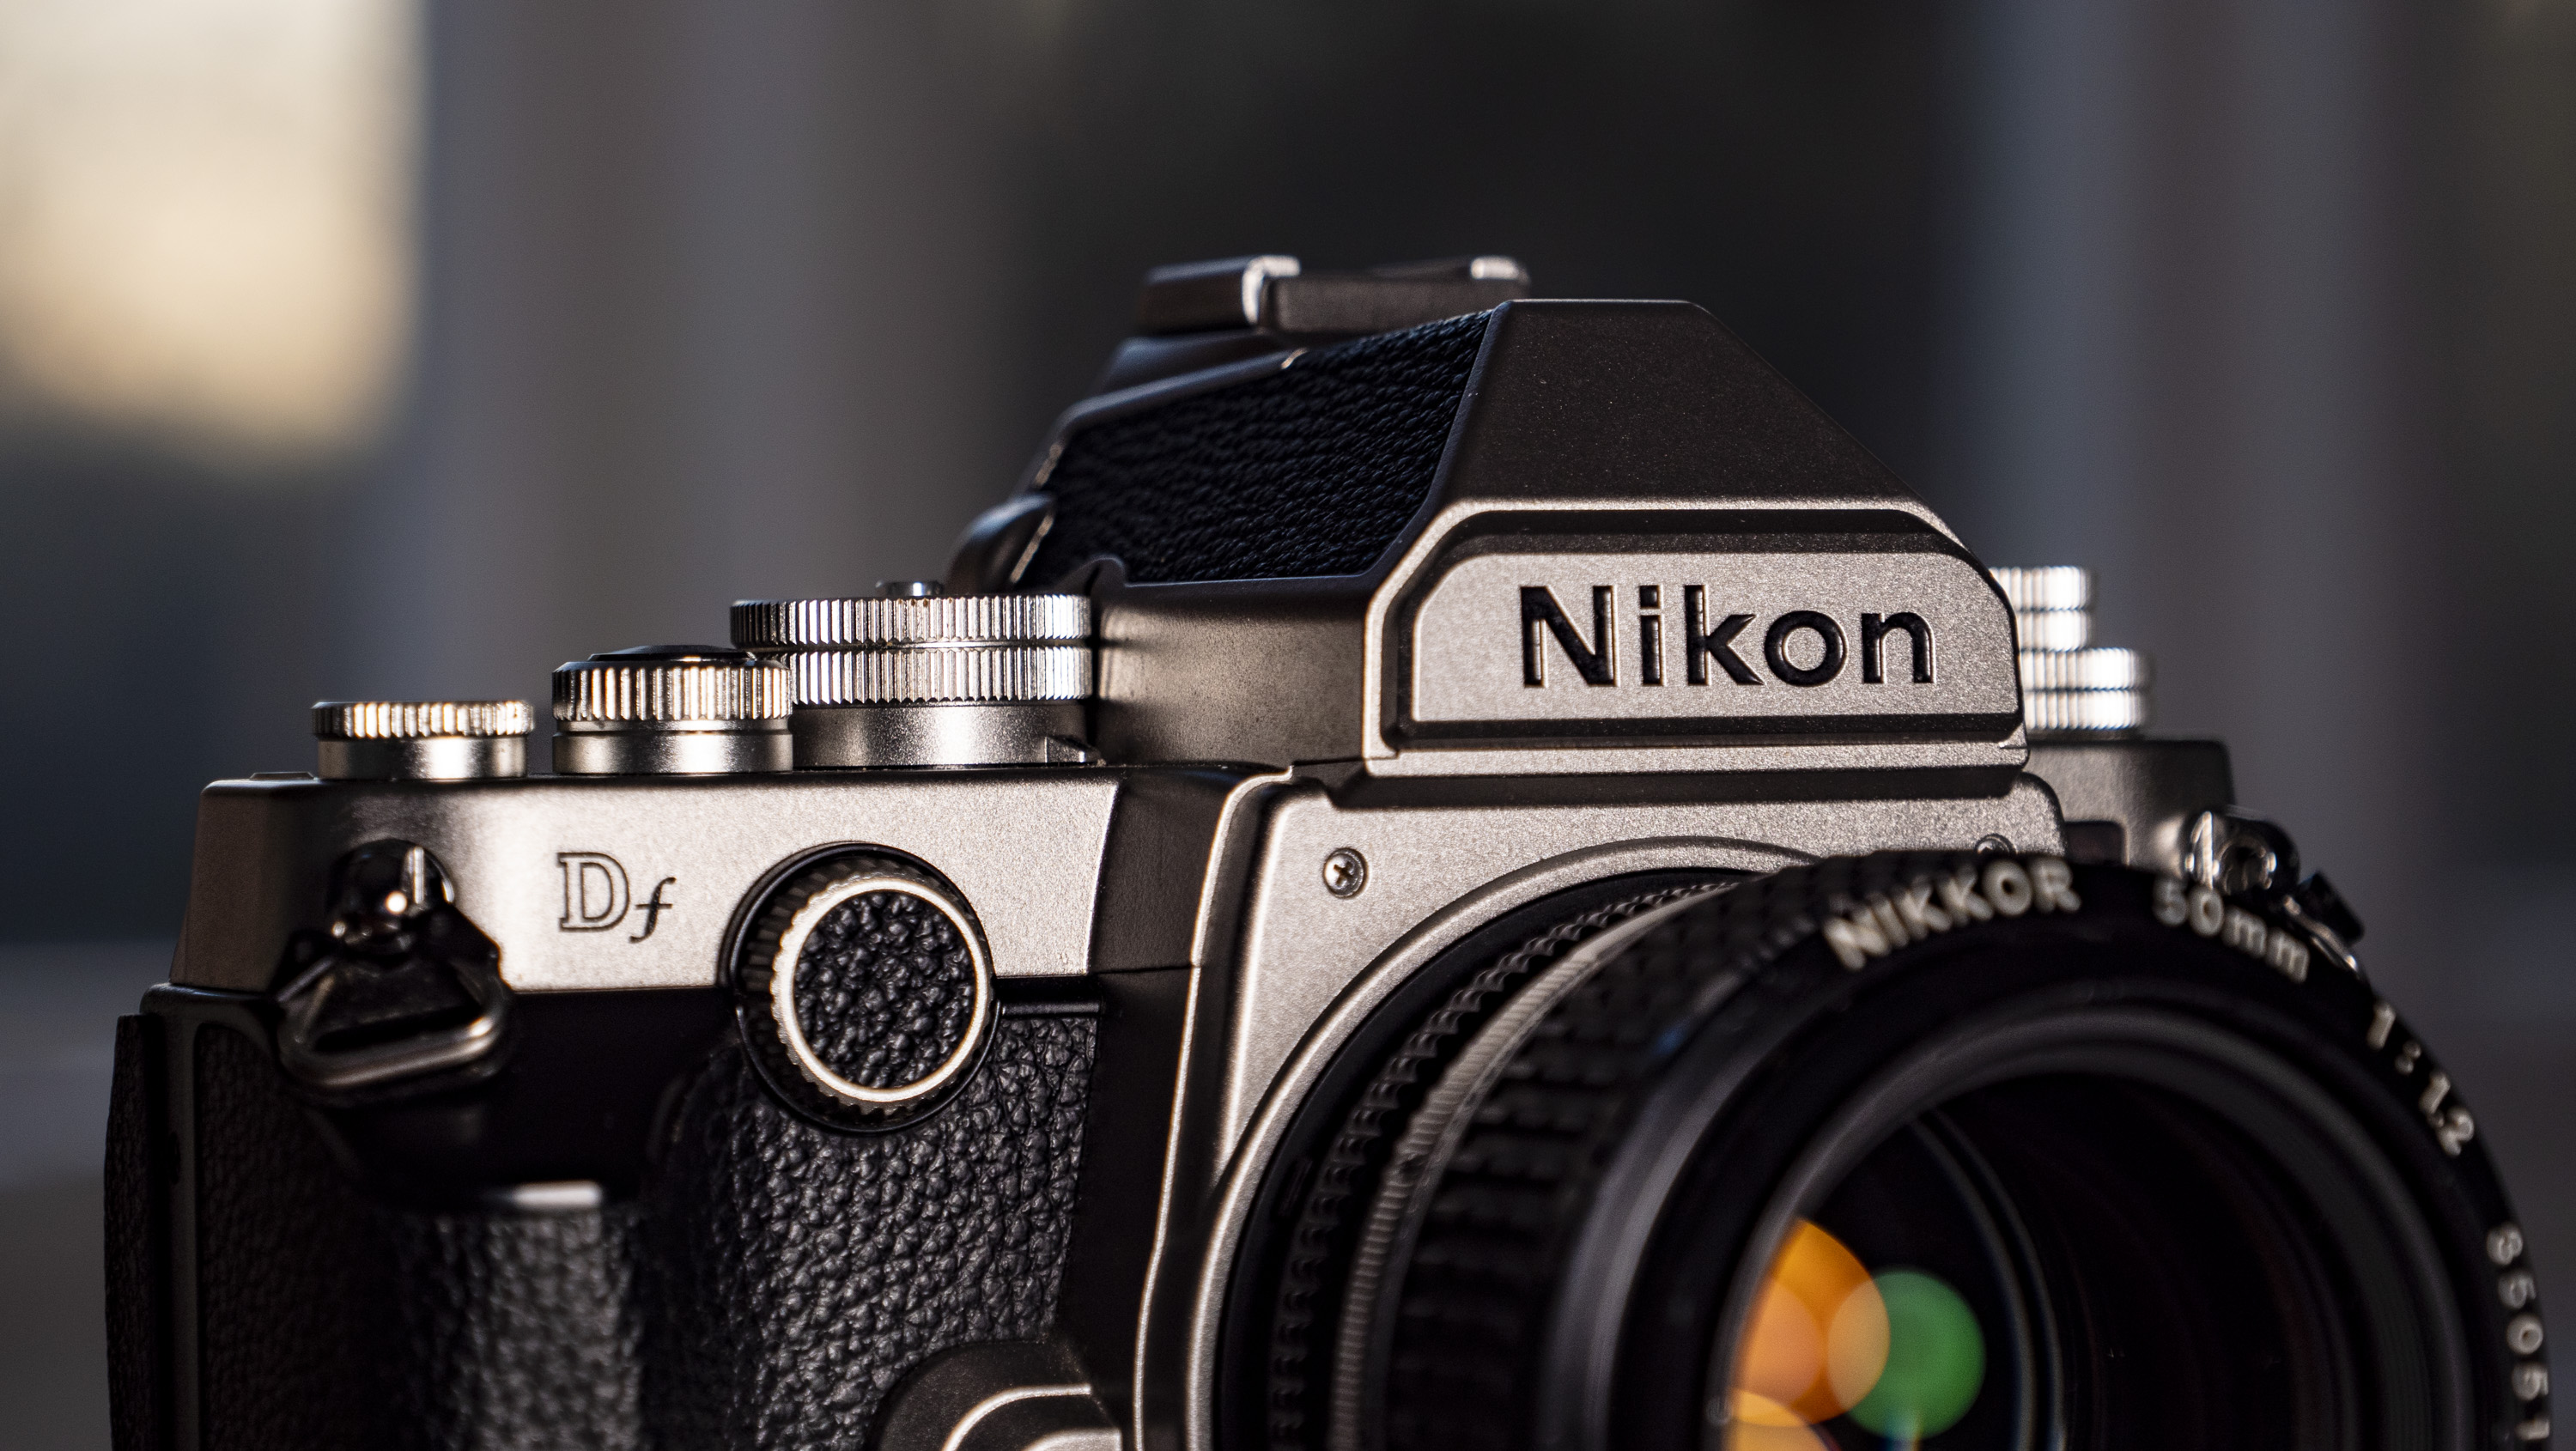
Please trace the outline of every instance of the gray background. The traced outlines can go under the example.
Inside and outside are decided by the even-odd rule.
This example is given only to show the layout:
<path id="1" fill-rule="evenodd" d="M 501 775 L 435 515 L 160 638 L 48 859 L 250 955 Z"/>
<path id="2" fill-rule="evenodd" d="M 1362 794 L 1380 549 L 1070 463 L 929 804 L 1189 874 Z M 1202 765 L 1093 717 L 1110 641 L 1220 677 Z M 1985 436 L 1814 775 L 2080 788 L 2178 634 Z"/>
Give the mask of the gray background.
<path id="1" fill-rule="evenodd" d="M 540 696 L 556 661 L 642 641 L 719 638 L 732 597 L 836 593 L 937 570 L 961 522 L 1006 492 L 1053 412 L 1081 392 L 1121 330 L 1135 278 L 1152 262 L 1270 250 L 1328 266 L 1492 250 L 1521 256 L 1548 295 L 1686 297 L 1708 305 L 1943 508 L 1990 562 L 2086 562 L 2104 572 L 2104 635 L 2157 654 L 2164 728 L 2231 740 L 2243 800 L 2282 819 L 2369 919 L 2371 967 L 2452 1064 L 2517 1192 L 2543 1273 L 2576 1257 L 2575 1019 L 2576 848 L 2568 843 L 2576 634 L 2560 617 L 2576 502 L 2576 2 L 2410 6 L 2387 0 L 1807 0 L 1209 5 L 981 0 L 942 7 L 443 3 L 430 8 L 418 324 L 399 423 L 361 464 L 233 480 L 133 440 L 21 419 L 0 430 L 0 586 L 21 658 L 0 714 L 0 1397 L 21 1447 L 104 1444 L 96 1221 L 109 1020 L 163 969 L 181 898 L 193 791 L 207 778 L 308 763 L 302 704 L 320 696 Z"/>

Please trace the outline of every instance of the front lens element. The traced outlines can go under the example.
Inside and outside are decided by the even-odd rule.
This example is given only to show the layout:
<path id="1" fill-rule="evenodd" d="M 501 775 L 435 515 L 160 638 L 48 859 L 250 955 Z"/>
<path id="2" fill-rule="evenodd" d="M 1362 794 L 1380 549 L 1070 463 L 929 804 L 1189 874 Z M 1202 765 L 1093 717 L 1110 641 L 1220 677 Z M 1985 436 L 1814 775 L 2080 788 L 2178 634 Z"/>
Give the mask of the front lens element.
<path id="1" fill-rule="evenodd" d="M 1987 1335 L 1977 1310 L 1942 1274 L 1916 1268 L 1870 1269 L 1837 1235 L 1802 1217 L 1769 1267 L 1737 1359 L 1730 1391 L 1729 1451 L 1792 1451 L 1846 1444 L 1855 1428 L 1870 1441 L 1910 1445 L 1949 1430 L 1973 1408 L 1985 1381 Z M 1818 1433 L 1839 1423 L 1840 1436 Z"/>
<path id="2" fill-rule="evenodd" d="M 2306 1127 L 2242 1098 L 2223 1116 L 2180 1070 L 2141 1078 L 2050 1073 L 1976 1087 L 1899 1124 L 1798 1207 L 1753 1292 L 1719 1406 L 1709 1408 L 1727 1451 L 1857 1451 L 1860 1447 L 2039 1448 L 2054 1445 L 2223 1448 L 2370 1442 L 2423 1413 L 2419 1406 L 2373 1403 L 2396 1372 L 2435 1353 L 2415 1335 L 2373 1348 L 2353 1328 L 2411 1323 L 2399 1260 L 2362 1188 L 2323 1156 L 2301 1152 Z"/>
<path id="3" fill-rule="evenodd" d="M 1914 1270 L 1896 1270 L 1877 1276 L 1873 1283 L 1885 1307 L 1888 1347 L 1869 1388 L 1848 1412 L 1856 1423 L 1891 1440 L 1911 1443 L 1948 1429 L 1965 1415 L 1978 1397 L 1985 1370 L 1984 1338 L 1975 1314 L 1961 1295 L 1936 1275 Z"/>
<path id="4" fill-rule="evenodd" d="M 1842 1242 L 1810 1221 L 1800 1220 L 1771 1265 L 1739 1361 L 1732 1394 L 1737 1421 L 1763 1427 L 1801 1426 L 1841 1415 L 1871 1393 L 1886 1368 L 1889 1350 L 1889 1318 L 1884 1298 L 1872 1276 Z"/>

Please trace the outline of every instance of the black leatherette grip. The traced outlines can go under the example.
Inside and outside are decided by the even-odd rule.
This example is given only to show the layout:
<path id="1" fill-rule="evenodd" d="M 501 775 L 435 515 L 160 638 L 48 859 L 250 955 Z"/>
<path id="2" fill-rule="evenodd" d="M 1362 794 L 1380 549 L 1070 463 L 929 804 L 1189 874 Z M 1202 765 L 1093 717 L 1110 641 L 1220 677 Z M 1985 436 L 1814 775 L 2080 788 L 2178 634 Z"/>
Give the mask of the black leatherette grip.
<path id="1" fill-rule="evenodd" d="M 724 1052 L 692 1092 L 655 1206 L 653 1261 L 661 1281 L 645 1403 L 662 1446 L 812 1451 L 862 1446 L 882 1398 L 902 1375 L 937 1350 L 980 1341 L 1038 1339 L 1051 1324 L 1069 1236 L 1097 1021 L 1088 1016 L 1004 1018 L 985 1062 L 959 1096 L 929 1118 L 884 1134 L 847 1134 L 818 1129 L 780 1109 L 737 1049 Z"/>
<path id="2" fill-rule="evenodd" d="M 118 1020 L 104 1174 L 104 1237 L 109 1355 L 111 1442 L 116 1451 L 151 1451 L 166 1440 L 162 1386 L 167 1374 L 165 1324 L 168 1311 L 166 1269 L 162 1247 L 166 1222 L 167 1155 L 158 1148 L 165 1137 L 152 1109 L 159 1097 L 156 1023 L 138 1014 Z"/>
<path id="3" fill-rule="evenodd" d="M 321 1447 L 819 1449 L 862 1444 L 887 1389 L 922 1359 L 952 1345 L 1043 1336 L 1051 1322 L 1068 1239 L 1097 1023 L 1085 1015 L 1005 1018 L 986 1061 L 952 1103 L 896 1132 L 850 1135 L 817 1127 L 777 1106 L 732 1043 L 717 1051 L 680 1101 L 664 1161 L 640 1201 L 559 1213 L 431 1213 L 379 1204 L 343 1172 L 309 1110 L 289 1094 L 273 1058 L 250 1038 L 218 1026 L 164 1025 L 197 1033 L 199 1347 L 208 1451 L 321 1451 Z"/>

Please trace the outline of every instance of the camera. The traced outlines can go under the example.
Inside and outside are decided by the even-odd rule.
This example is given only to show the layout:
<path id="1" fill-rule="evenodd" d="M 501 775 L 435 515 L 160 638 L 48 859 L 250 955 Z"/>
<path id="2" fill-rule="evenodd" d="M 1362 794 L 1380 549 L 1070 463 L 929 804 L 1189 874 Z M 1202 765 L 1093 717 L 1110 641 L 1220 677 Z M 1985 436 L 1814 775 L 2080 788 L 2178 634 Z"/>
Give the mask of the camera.
<path id="1" fill-rule="evenodd" d="M 2545 1330 L 2527 1249 L 2462 1091 L 2362 971 L 2360 919 L 2276 825 L 2237 806 L 2221 744 L 2148 736 L 2148 662 L 2092 639 L 2090 577 L 2078 568 L 1985 569 L 1938 515 L 1702 309 L 1682 302 L 1543 301 L 1501 256 L 1326 274 L 1272 255 L 1158 269 L 1094 394 L 1061 416 L 1016 495 L 972 524 L 940 579 L 732 606 L 727 643 L 610 650 L 554 675 L 549 772 L 532 772 L 521 701 L 322 703 L 316 769 L 214 783 L 202 797 L 184 930 L 169 979 L 121 1022 L 108 1158 L 113 1411 L 124 1448 L 553 1447 L 1384 1451 L 1424 1448 L 2499 1448 L 2547 1442 Z"/>

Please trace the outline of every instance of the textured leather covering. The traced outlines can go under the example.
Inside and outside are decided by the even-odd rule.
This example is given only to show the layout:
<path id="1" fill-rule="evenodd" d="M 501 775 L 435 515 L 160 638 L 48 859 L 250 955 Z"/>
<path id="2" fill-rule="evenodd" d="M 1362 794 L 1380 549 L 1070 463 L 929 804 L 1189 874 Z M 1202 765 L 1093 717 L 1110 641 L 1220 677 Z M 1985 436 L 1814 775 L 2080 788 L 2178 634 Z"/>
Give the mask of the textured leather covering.
<path id="1" fill-rule="evenodd" d="M 429 1444 L 440 1447 L 624 1448 L 647 1445 L 641 1413 L 643 1319 L 637 1296 L 641 1213 L 629 1204 L 601 1212 L 485 1216 L 408 1214 L 386 1216 L 400 1289 L 401 1392 L 397 1402 L 419 1416 Z"/>
<path id="2" fill-rule="evenodd" d="M 154 1164 L 150 1103 L 154 1095 L 153 1025 L 138 1015 L 119 1019 L 105 1163 L 104 1238 L 106 1268 L 112 1443 L 118 1451 L 145 1451 L 159 1442 L 163 1407 L 159 1391 L 165 1372 L 162 1326 L 167 1310 L 158 1235 L 164 1179 Z"/>
<path id="3" fill-rule="evenodd" d="M 389 1227 L 338 1172 L 325 1144 L 286 1092 L 280 1068 L 262 1046 L 231 1030 L 197 1028 L 199 1361 L 203 1377 L 204 1445 L 211 1451 L 240 1451 L 331 1446 L 441 1444 L 396 1409 L 400 1338 Z M 165 1031 L 189 1032 L 192 1025 L 172 1022 Z"/>
<path id="4" fill-rule="evenodd" d="M 317 1121 L 288 1091 L 273 1058 L 253 1040 L 221 1027 L 198 1030 L 201 1347 L 208 1448 L 762 1448 L 858 1446 L 888 1387 L 935 1351 L 976 1341 L 1036 1339 L 1050 1327 L 1069 1231 L 1097 1023 L 1082 1015 L 1005 1018 L 972 1082 L 940 1112 L 896 1132 L 852 1135 L 819 1128 L 777 1106 L 734 1045 L 720 1049 L 678 1103 L 665 1160 L 642 1200 L 595 1211 L 452 1214 L 397 1210 L 373 1201 L 340 1169 Z"/>
<path id="5" fill-rule="evenodd" d="M 641 1446 L 632 1212 L 486 1216 L 400 1212 L 373 1203 L 345 1176 L 264 1049 L 239 1033 L 209 1027 L 198 1031 L 200 1348 L 206 1445 L 210 1451 L 299 1451 L 303 1448 L 621 1448 Z"/>
<path id="6" fill-rule="evenodd" d="M 814 1052 L 841 1077 L 868 1088 L 891 1089 L 925 1080 L 966 1038 L 976 987 L 969 947 L 952 922 L 932 905 L 909 893 L 877 890 L 841 903 L 816 924 L 799 954 L 794 993 L 798 1024 Z"/>
<path id="7" fill-rule="evenodd" d="M 845 1135 L 815 1128 L 779 1109 L 738 1052 L 723 1053 L 689 1098 L 654 1211 L 652 1261 L 663 1282 L 646 1387 L 647 1416 L 663 1446 L 813 1451 L 861 1446 L 881 1398 L 909 1368 L 940 1349 L 979 1341 L 1035 1339 L 1050 1326 L 1068 1238 L 1096 1025 L 1089 1017 L 1005 1018 L 971 1084 L 941 1111 L 897 1132 Z"/>
<path id="8" fill-rule="evenodd" d="M 1486 331 L 1488 314 L 1478 313 L 1304 352 L 1284 371 L 1096 423 L 1071 435 L 1040 486 L 1058 500 L 1057 515 L 1023 581 L 1042 588 L 1097 556 L 1118 557 L 1132 582 L 1152 583 L 1343 575 L 1364 572 L 1384 554 L 1426 499 Z"/>

